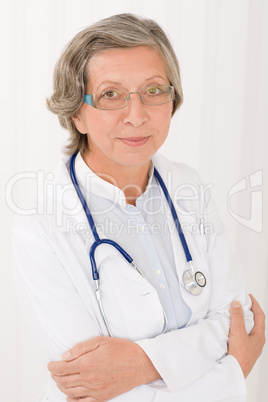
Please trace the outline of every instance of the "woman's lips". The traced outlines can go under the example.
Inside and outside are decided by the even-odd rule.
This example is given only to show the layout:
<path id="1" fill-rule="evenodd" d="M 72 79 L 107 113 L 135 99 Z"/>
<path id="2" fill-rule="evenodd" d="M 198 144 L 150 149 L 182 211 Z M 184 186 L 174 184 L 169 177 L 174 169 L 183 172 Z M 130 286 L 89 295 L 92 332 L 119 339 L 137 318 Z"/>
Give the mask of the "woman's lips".
<path id="1" fill-rule="evenodd" d="M 126 145 L 127 145 L 131 147 L 139 147 L 145 144 L 149 139 L 149 137 L 132 137 L 130 138 L 120 138 L 118 139 Z"/>

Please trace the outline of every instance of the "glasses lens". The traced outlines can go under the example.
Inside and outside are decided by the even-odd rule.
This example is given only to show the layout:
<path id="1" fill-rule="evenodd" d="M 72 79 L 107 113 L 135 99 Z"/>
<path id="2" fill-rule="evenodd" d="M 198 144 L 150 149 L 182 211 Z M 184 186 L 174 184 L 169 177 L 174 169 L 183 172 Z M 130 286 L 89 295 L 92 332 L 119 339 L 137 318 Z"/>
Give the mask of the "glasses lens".
<path id="1" fill-rule="evenodd" d="M 95 103 L 97 108 L 102 109 L 117 109 L 126 106 L 127 102 L 126 99 L 129 93 L 123 90 L 113 89 L 108 89 L 108 90 L 95 94 Z"/>
<path id="2" fill-rule="evenodd" d="M 168 86 L 165 86 L 158 85 L 154 86 L 149 86 L 145 88 L 143 88 L 140 92 L 142 99 L 143 103 L 149 105 L 156 105 L 165 103 L 169 102 L 174 99 L 173 98 L 173 92 L 172 87 Z"/>

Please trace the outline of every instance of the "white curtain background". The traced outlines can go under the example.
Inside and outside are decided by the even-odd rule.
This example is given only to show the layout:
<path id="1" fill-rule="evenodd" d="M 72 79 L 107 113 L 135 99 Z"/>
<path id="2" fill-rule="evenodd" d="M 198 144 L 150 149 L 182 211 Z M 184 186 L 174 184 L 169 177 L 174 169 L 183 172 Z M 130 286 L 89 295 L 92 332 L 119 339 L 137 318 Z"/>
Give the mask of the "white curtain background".
<path id="1" fill-rule="evenodd" d="M 173 119 L 168 140 L 162 149 L 162 153 L 173 160 L 185 162 L 197 169 L 206 183 L 213 184 L 214 197 L 234 250 L 245 274 L 248 291 L 253 293 L 268 314 L 267 241 L 268 237 L 267 194 L 268 160 L 267 156 L 268 146 L 268 0 L 167 0 L 158 2 L 154 0 L 97 0 L 6 0 L 1 2 L 0 16 L 1 20 L 1 88 L 0 92 L 1 112 L 1 181 L 3 190 L 1 200 L 1 278 L 0 282 L 1 330 L 0 400 L 11 402 L 34 402 L 49 376 L 19 312 L 12 280 L 9 232 L 14 214 L 5 202 L 4 189 L 11 178 L 19 172 L 51 171 L 62 155 L 62 147 L 68 135 L 60 127 L 56 117 L 48 112 L 45 105 L 45 97 L 50 95 L 52 88 L 52 77 L 54 65 L 64 45 L 82 28 L 100 19 L 117 13 L 130 12 L 155 19 L 169 35 L 180 62 L 185 99 L 182 108 Z M 247 380 L 250 402 L 267 402 L 268 394 L 267 374 L 268 370 L 268 356 L 267 347 Z M 35 186 L 35 180 L 22 180 L 14 188 L 12 195 L 14 201 L 18 206 Z"/>

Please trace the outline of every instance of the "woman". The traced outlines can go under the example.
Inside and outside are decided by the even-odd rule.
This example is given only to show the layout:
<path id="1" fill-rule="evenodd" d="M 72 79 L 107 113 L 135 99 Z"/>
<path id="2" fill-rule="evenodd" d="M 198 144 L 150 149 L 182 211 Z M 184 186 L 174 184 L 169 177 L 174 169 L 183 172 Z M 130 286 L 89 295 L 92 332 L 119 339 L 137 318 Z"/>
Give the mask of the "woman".
<path id="1" fill-rule="evenodd" d="M 108 18 L 80 32 L 67 46 L 56 67 L 54 79 L 54 93 L 48 103 L 50 110 L 58 115 L 60 122 L 70 133 L 70 142 L 67 148 L 69 156 L 58 166 L 53 179 L 45 184 L 43 197 L 39 197 L 39 209 L 46 213 L 16 220 L 13 231 L 13 240 L 18 286 L 23 296 L 21 301 L 48 363 L 52 379 L 39 401 L 74 401 L 82 399 L 87 402 L 108 400 L 125 401 L 213 401 L 217 400 L 244 401 L 246 393 L 244 380 L 257 358 L 263 343 L 261 336 L 262 316 L 254 330 L 261 333 L 256 344 L 247 336 L 241 316 L 243 311 L 248 334 L 253 326 L 250 298 L 246 295 L 240 271 L 234 263 L 220 222 L 208 192 L 204 192 L 197 174 L 188 166 L 170 162 L 156 153 L 167 137 L 171 118 L 182 103 L 182 93 L 178 63 L 169 41 L 163 31 L 155 22 L 127 14 Z M 234 327 L 239 326 L 241 333 L 231 330 L 229 352 L 227 356 L 231 303 L 236 299 L 244 307 L 233 311 Z M 167 193 L 171 195 L 181 226 L 175 217 Z M 109 244 L 109 239 L 119 244 L 116 249 Z M 257 316 L 261 316 L 260 310 L 254 306 Z"/>

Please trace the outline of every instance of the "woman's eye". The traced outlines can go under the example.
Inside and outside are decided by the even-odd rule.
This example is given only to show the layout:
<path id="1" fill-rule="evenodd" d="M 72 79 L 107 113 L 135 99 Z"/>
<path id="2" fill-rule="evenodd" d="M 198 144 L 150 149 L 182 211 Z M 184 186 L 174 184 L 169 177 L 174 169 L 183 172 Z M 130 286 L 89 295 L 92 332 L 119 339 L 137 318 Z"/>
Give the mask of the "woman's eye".
<path id="1" fill-rule="evenodd" d="M 150 95 L 156 95 L 160 93 L 161 92 L 159 87 L 152 87 L 148 88 L 146 92 Z"/>
<path id="2" fill-rule="evenodd" d="M 104 97 L 111 98 L 115 97 L 117 93 L 116 92 L 112 90 L 107 90 L 109 91 L 105 91 L 103 94 Z"/>

